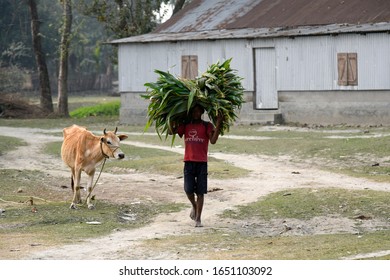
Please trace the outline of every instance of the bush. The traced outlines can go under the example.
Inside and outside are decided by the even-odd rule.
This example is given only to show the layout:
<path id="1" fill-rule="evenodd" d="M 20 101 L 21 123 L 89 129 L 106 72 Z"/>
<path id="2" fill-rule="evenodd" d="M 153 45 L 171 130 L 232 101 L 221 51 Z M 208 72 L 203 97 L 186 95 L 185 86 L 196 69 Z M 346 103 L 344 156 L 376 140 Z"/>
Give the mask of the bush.
<path id="1" fill-rule="evenodd" d="M 26 76 L 25 72 L 21 69 L 15 66 L 11 66 L 13 67 L 1 67 L 0 70 L 0 92 L 6 92 L 11 93 L 18 92 L 22 89 Z"/>

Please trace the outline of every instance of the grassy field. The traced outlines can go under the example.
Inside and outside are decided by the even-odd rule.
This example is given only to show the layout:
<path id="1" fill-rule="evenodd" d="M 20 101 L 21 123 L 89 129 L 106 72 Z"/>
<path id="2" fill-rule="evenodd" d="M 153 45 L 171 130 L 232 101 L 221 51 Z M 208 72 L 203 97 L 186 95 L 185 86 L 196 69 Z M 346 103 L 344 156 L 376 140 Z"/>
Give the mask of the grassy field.
<path id="1" fill-rule="evenodd" d="M 14 236 L 14 242 L 27 242 L 31 236 L 39 236 L 54 245 L 73 243 L 87 238 L 105 235 L 117 229 L 129 229 L 143 226 L 151 221 L 157 213 L 180 211 L 185 205 L 170 203 L 155 203 L 135 205 L 121 205 L 105 202 L 99 203 L 99 211 L 81 211 L 74 215 L 63 215 L 64 209 L 68 211 L 68 191 L 54 190 L 50 187 L 58 178 L 48 178 L 40 171 L 21 172 L 17 170 L 2 168 L 0 172 L 0 208 L 6 211 L 0 215 L 0 240 L 7 240 L 10 235 Z M 210 153 L 216 152 L 264 155 L 277 158 L 282 157 L 293 162 L 304 162 L 323 169 L 381 182 L 390 182 L 390 127 L 323 127 L 313 128 L 245 126 L 233 126 L 227 136 L 219 138 L 218 145 L 210 146 Z M 362 228 L 360 237 L 349 234 L 330 234 L 303 236 L 264 236 L 237 228 L 233 231 L 215 230 L 188 236 L 175 236 L 164 239 L 144 241 L 143 246 L 151 246 L 169 251 L 176 247 L 197 247 L 206 245 L 213 250 L 192 255 L 193 258 L 230 259 L 337 259 L 344 256 L 390 248 L 389 227 L 366 233 Z M 337 189 L 326 189 L 316 192 L 306 189 L 298 189 L 287 195 L 283 192 L 270 194 L 257 202 L 225 211 L 220 218 L 233 221 L 248 220 L 298 219 L 305 220 L 320 216 L 334 216 L 352 219 L 360 213 L 383 220 L 389 219 L 390 207 L 388 192 L 372 191 L 349 191 Z M 120 124 L 117 116 L 104 116 L 96 114 L 88 117 L 38 120 L 34 119 L 22 120 L 0 119 L 0 126 L 44 128 L 61 128 L 75 123 L 86 126 L 91 130 L 111 129 L 118 125 L 120 133 L 129 133 L 128 140 L 152 144 L 170 146 L 171 140 L 162 141 L 154 134 L 143 132 L 143 126 L 132 126 Z M 124 153 L 131 155 L 131 160 L 109 163 L 106 169 L 125 170 L 130 169 L 139 172 L 153 172 L 180 175 L 182 166 L 181 155 L 167 151 L 123 145 Z M 211 158 L 210 177 L 218 179 L 240 178 L 247 175 L 248 171 L 221 161 Z M 113 97 L 103 101 L 98 97 L 73 98 L 71 107 L 75 110 L 84 104 L 92 105 L 119 101 Z M 27 143 L 12 137 L 0 136 L 0 155 Z M 42 152 L 59 158 L 60 141 L 47 144 Z M 15 243 L 0 242 L 0 259 L 8 258 Z M 39 215 L 32 213 L 29 203 L 31 196 L 40 208 Z M 131 221 L 121 219 L 124 212 L 138 214 L 138 219 Z M 98 227 L 91 231 L 86 222 L 100 220 L 104 226 Z M 22 195 L 14 192 L 21 183 L 28 181 L 28 187 Z M 182 139 L 176 139 L 174 145 L 182 145 Z M 348 209 L 339 207 L 348 204 Z M 379 258 L 390 259 L 389 255 Z"/>

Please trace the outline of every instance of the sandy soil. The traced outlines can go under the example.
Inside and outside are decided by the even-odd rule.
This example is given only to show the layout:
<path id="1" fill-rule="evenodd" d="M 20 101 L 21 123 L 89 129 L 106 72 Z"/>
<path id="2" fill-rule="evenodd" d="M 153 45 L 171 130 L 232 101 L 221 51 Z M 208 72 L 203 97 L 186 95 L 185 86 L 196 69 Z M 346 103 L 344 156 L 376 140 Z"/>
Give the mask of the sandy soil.
<path id="1" fill-rule="evenodd" d="M 237 155 L 220 153 L 214 153 L 210 155 L 251 171 L 250 175 L 245 178 L 226 180 L 209 180 L 209 190 L 220 189 L 206 195 L 203 217 L 204 228 L 195 228 L 193 222 L 189 218 L 189 208 L 180 212 L 160 215 L 148 226 L 134 230 L 118 231 L 102 238 L 92 239 L 56 248 L 35 248 L 26 259 L 177 259 L 177 256 L 170 253 L 147 249 L 139 246 L 143 240 L 174 235 L 183 235 L 215 229 L 230 227 L 225 222 L 218 219 L 218 214 L 237 205 L 244 204 L 255 201 L 260 197 L 276 191 L 305 187 L 315 189 L 327 187 L 337 187 L 351 189 L 366 189 L 390 191 L 390 185 L 386 183 L 379 183 L 318 170 L 306 163 L 292 163 L 288 157 L 273 158 L 264 156 Z M 111 174 L 103 172 L 99 183 L 94 192 L 97 197 L 112 200 L 117 202 L 136 203 L 146 200 L 159 201 L 159 200 L 188 203 L 182 189 L 182 178 L 133 172 L 125 174 Z M 53 136 L 47 133 L 55 130 L 49 130 L 22 128 L 0 127 L 0 135 L 17 137 L 26 141 L 29 145 L 10 152 L 0 157 L 0 168 L 7 168 L 45 170 L 48 175 L 69 177 L 69 171 L 62 161 L 42 154 L 41 149 L 46 142 L 55 141 L 62 141 L 61 137 Z M 292 229 L 282 234 L 310 234 L 344 232 L 355 232 L 354 222 L 347 219 L 335 217 L 320 217 L 306 222 L 290 220 L 276 221 L 262 225 L 265 235 L 276 235 L 281 233 L 287 224 Z M 138 142 L 124 141 L 122 145 L 128 144 L 143 147 L 158 148 L 183 153 L 183 149 L 179 147 L 164 147 L 148 145 Z M 365 222 L 367 227 L 383 226 L 373 220 Z M 375 255 L 387 255 L 390 251 L 371 252 Z M 347 256 L 346 258 L 363 257 L 365 256 Z M 247 226 L 243 220 L 241 226 Z M 179 257 L 185 259 L 188 255 Z"/>

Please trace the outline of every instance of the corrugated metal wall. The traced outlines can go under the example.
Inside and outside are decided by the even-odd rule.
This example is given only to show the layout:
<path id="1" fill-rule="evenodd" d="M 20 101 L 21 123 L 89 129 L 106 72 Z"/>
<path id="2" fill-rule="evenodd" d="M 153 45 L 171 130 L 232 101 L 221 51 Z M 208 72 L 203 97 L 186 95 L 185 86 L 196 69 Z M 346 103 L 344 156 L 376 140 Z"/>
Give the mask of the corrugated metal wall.
<path id="1" fill-rule="evenodd" d="M 276 44 L 277 60 L 277 89 L 282 91 L 309 90 L 373 90 L 390 89 L 390 35 L 383 33 L 362 35 L 354 34 L 334 36 L 298 37 L 294 39 L 287 38 L 275 40 Z M 358 69 L 358 86 L 338 86 L 337 81 L 338 76 L 337 69 L 337 53 L 357 53 Z"/>
<path id="2" fill-rule="evenodd" d="M 141 92 L 145 90 L 144 83 L 157 80 L 153 69 L 167 70 L 179 76 L 181 72 L 181 55 L 198 55 L 199 71 L 203 72 L 211 64 L 232 57 L 232 67 L 238 70 L 238 75 L 244 78 L 243 83 L 246 90 L 254 92 L 254 67 L 253 48 L 271 45 L 275 47 L 276 56 L 277 82 L 276 87 L 278 91 L 324 90 L 371 90 L 390 89 L 390 34 L 378 33 L 377 34 L 328 36 L 298 37 L 292 39 L 286 38 L 248 41 L 239 39 L 211 41 L 195 41 L 171 43 L 161 43 L 145 44 L 137 43 L 119 45 L 119 92 Z M 358 86 L 338 86 L 337 81 L 337 54 L 343 52 L 358 53 Z"/>
<path id="3" fill-rule="evenodd" d="M 176 75 L 181 75 L 181 55 L 198 55 L 199 72 L 205 71 L 210 64 L 233 57 L 231 66 L 238 71 L 238 75 L 244 78 L 243 85 L 247 90 L 253 91 L 253 68 L 252 47 L 244 40 L 222 40 L 218 41 L 195 41 L 171 43 L 163 43 L 143 44 L 139 43 L 129 44 L 123 44 L 119 46 L 118 56 L 119 60 L 119 92 L 139 92 L 145 91 L 144 82 L 156 81 L 157 75 L 153 72 L 156 69 L 167 71 Z"/>
<path id="4" fill-rule="evenodd" d="M 210 64 L 233 57 L 232 66 L 243 79 L 243 85 L 246 90 L 246 97 L 255 96 L 252 100 L 248 99 L 240 114 L 240 121 L 253 123 L 260 122 L 264 111 L 251 109 L 278 109 L 286 121 L 309 123 L 314 121 L 318 123 L 353 123 L 386 124 L 390 123 L 390 114 L 388 110 L 390 100 L 390 35 L 385 33 L 377 33 L 364 35 L 354 34 L 334 36 L 313 36 L 289 38 L 259 39 L 253 40 L 239 39 L 208 41 L 191 41 L 171 43 L 135 43 L 119 45 L 119 90 L 122 94 L 121 121 L 125 123 L 145 122 L 147 102 L 141 99 L 140 94 L 146 92 L 145 83 L 156 81 L 155 69 L 171 72 L 176 75 L 181 75 L 181 55 L 197 55 L 199 71 L 203 72 Z M 276 89 L 272 92 L 263 92 L 267 87 L 255 92 L 255 80 L 258 88 L 261 77 L 254 78 L 256 69 L 262 61 L 256 60 L 256 67 L 254 66 L 256 49 L 271 48 L 275 59 L 275 65 L 267 64 L 276 75 Z M 338 68 L 337 53 L 357 53 L 358 82 L 356 86 L 338 86 Z M 276 100 L 275 106 L 263 106 L 264 101 Z M 264 65 L 260 65 L 263 72 L 268 69 Z"/>

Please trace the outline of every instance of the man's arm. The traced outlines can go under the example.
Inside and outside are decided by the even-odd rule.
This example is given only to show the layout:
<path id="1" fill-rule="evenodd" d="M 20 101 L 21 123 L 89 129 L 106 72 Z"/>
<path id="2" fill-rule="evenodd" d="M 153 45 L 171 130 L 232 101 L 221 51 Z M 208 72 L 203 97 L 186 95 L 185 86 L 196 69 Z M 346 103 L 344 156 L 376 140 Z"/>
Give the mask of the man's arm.
<path id="1" fill-rule="evenodd" d="M 171 135 L 178 134 L 178 135 L 181 139 L 184 133 L 184 130 L 183 125 L 178 125 L 177 123 L 173 122 L 168 128 L 168 134 Z"/>
<path id="2" fill-rule="evenodd" d="M 212 134 L 209 136 L 210 142 L 211 144 L 215 144 L 217 142 L 220 132 L 223 116 L 222 118 L 222 114 L 219 114 L 218 118 L 217 119 L 216 127 L 214 128 L 210 134 Z"/>
<path id="3" fill-rule="evenodd" d="M 178 133 L 178 129 L 179 125 L 175 122 L 173 122 L 169 125 L 171 126 L 168 126 L 168 134 L 171 135 L 176 134 Z"/>

